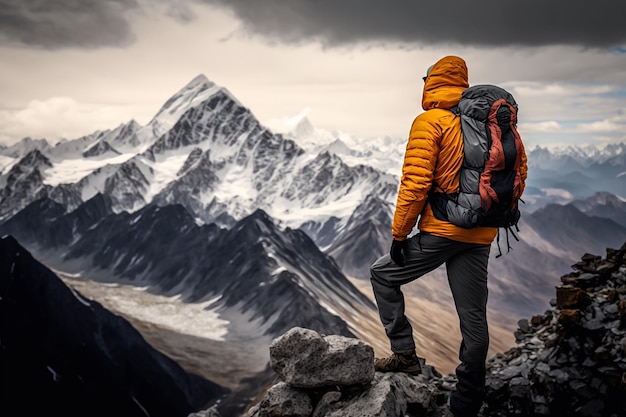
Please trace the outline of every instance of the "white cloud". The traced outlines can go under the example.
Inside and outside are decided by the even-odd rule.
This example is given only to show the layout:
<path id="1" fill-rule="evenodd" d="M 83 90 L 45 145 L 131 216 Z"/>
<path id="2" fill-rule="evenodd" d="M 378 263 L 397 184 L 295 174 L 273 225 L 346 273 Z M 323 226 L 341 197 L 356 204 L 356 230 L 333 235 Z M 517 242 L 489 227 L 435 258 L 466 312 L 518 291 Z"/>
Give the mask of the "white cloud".
<path id="1" fill-rule="evenodd" d="M 623 110 L 618 112 L 618 115 L 601 120 L 596 121 L 588 123 L 582 123 L 577 125 L 578 129 L 583 132 L 603 132 L 607 133 L 614 132 L 626 132 L 626 114 Z"/>
<path id="2" fill-rule="evenodd" d="M 615 88 L 608 85 L 592 85 L 570 84 L 564 84 L 552 83 L 548 84 L 537 82 L 524 82 L 520 83 L 516 83 L 512 89 L 515 95 L 523 95 L 529 97 L 569 97 L 604 94 L 611 93 Z"/>
<path id="3" fill-rule="evenodd" d="M 545 122 L 529 123 L 522 123 L 518 126 L 521 133 L 527 133 L 548 132 L 555 132 L 560 131 L 562 127 L 558 122 L 554 121 L 543 121 Z"/>
<path id="4" fill-rule="evenodd" d="M 584 141 L 586 134 L 588 143 L 591 139 L 588 133 L 599 132 L 617 132 L 624 129 L 623 123 L 615 119 L 616 110 L 624 107 L 625 100 L 623 96 L 613 93 L 623 91 L 625 87 L 618 84 L 611 87 L 582 84 L 561 84 L 553 83 L 545 84 L 534 82 L 513 84 L 508 87 L 519 104 L 519 123 L 528 133 L 559 133 L 578 134 L 577 142 Z"/>
<path id="5" fill-rule="evenodd" d="M 545 195 L 549 197 L 553 197 L 557 196 L 567 200 L 569 200 L 573 199 L 573 195 L 568 191 L 563 189 L 553 188 L 543 188 L 541 189 L 545 194 Z"/>
<path id="6" fill-rule="evenodd" d="M 105 105 L 81 103 L 69 97 L 51 97 L 44 100 L 32 100 L 22 109 L 0 110 L 0 141 L 8 144 L 18 139 L 28 136 L 35 138 L 45 138 L 53 142 L 63 138 L 76 138 L 100 130 L 110 129 L 130 120 L 129 114 L 137 110 L 125 106 Z"/>
<path id="7" fill-rule="evenodd" d="M 617 123 L 613 121 L 609 120 L 603 120 L 590 123 L 582 124 L 577 125 L 577 128 L 584 132 L 618 132 L 626 130 L 626 125 Z"/>
<path id="8" fill-rule="evenodd" d="M 0 110 L 0 134 L 5 141 L 15 141 L 24 136 L 43 137 L 72 137 L 115 126 L 134 118 L 144 125 L 168 98 L 198 74 L 204 74 L 211 80 L 225 87 L 266 126 L 289 122 L 290 116 L 310 107 L 314 126 L 368 138 L 405 137 L 415 116 L 421 113 L 422 75 L 426 68 L 444 55 L 458 55 L 467 60 L 471 84 L 491 83 L 500 85 L 512 92 L 520 106 L 519 123 L 534 144 L 563 139 L 557 135 L 568 134 L 568 139 L 580 143 L 593 141 L 592 132 L 578 129 L 576 124 L 601 122 L 625 106 L 626 76 L 626 54 L 573 47 L 504 48 L 478 48 L 458 46 L 436 46 L 410 47 L 400 44 L 355 45 L 338 48 L 325 48 L 315 43 L 294 45 L 270 44 L 252 36 L 233 36 L 241 26 L 239 21 L 227 11 L 191 3 L 141 0 L 142 7 L 129 16 L 137 42 L 125 48 L 63 49 L 52 52 L 0 46 L 0 108 L 13 110 Z M 172 4 L 179 6 L 177 21 L 163 15 Z M 54 97 L 72 97 L 72 104 L 54 103 Z"/>
<path id="9" fill-rule="evenodd" d="M 288 132 L 292 130 L 296 127 L 299 122 L 308 117 L 311 112 L 311 108 L 306 107 L 296 115 L 292 117 L 287 116 L 285 117 L 269 119 L 263 124 L 271 130 L 278 133 L 284 133 Z"/>

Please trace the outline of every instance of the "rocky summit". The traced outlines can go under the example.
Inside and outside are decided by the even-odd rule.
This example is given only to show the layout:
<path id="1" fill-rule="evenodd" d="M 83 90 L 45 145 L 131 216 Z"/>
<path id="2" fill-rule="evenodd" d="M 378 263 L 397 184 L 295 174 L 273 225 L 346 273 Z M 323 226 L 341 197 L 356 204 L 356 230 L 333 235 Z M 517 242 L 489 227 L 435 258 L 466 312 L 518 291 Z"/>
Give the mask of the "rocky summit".
<path id="1" fill-rule="evenodd" d="M 488 358 L 485 402 L 478 417 L 541 416 L 570 417 L 620 417 L 625 415 L 626 405 L 626 243 L 619 249 L 607 249 L 606 258 L 586 253 L 573 267 L 573 271 L 563 276 L 548 310 L 543 314 L 520 320 L 515 334 L 516 347 Z M 402 373 L 381 373 L 374 370 L 374 352 L 371 346 L 358 339 L 335 335 L 325 336 L 309 329 L 294 327 L 273 341 L 270 347 L 271 366 L 276 375 L 276 381 L 246 412 L 245 417 L 438 417 L 450 415 L 446 409 L 449 395 L 455 388 L 456 378 L 453 374 L 444 376 L 422 359 L 422 375 L 412 376 Z M 219 417 L 214 408 L 193 415 Z"/>
<path id="2" fill-rule="evenodd" d="M 301 417 L 357 417 L 404 416 L 410 412 L 417 416 L 434 415 L 441 415 L 440 409 L 445 404 L 451 385 L 449 379 L 443 377 L 432 367 L 424 365 L 423 374 L 415 377 L 400 373 L 383 374 L 374 370 L 374 351 L 371 346 L 357 339 L 334 335 L 324 336 L 311 330 L 296 327 L 274 340 L 270 347 L 271 366 L 278 376 L 279 382 L 271 387 L 257 404 L 248 410 L 246 417 L 278 417 L 282 416 Z"/>
<path id="3" fill-rule="evenodd" d="M 607 249 L 606 258 L 586 253 L 580 261 L 572 266 L 574 271 L 561 277 L 562 285 L 556 286 L 556 298 L 551 301 L 551 308 L 543 314 L 520 320 L 515 334 L 517 346 L 502 354 L 489 358 L 487 382 L 487 416 L 560 416 L 617 417 L 626 415 L 626 242 L 619 250 Z"/>

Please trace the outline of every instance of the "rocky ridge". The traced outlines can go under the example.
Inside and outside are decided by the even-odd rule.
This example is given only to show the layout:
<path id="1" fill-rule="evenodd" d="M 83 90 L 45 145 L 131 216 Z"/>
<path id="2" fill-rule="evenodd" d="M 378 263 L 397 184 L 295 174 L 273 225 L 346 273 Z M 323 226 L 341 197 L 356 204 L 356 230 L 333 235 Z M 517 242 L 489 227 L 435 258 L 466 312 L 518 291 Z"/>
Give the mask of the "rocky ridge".
<path id="1" fill-rule="evenodd" d="M 556 298 L 551 301 L 552 308 L 544 313 L 518 322 L 519 327 L 515 334 L 517 346 L 502 354 L 489 358 L 487 382 L 487 395 L 488 415 L 497 417 L 514 415 L 533 416 L 564 416 L 614 417 L 623 416 L 626 409 L 626 318 L 626 243 L 618 250 L 608 248 L 606 258 L 587 253 L 572 267 L 574 271 L 561 277 L 562 285 L 556 286 Z"/>
<path id="2" fill-rule="evenodd" d="M 485 402 L 479 417 L 538 416 L 622 417 L 626 408 L 626 294 L 626 243 L 619 249 L 608 249 L 605 258 L 587 253 L 572 267 L 574 271 L 561 277 L 562 285 L 556 286 L 556 296 L 547 312 L 518 322 L 515 348 L 488 358 Z M 274 340 L 270 347 L 270 364 L 276 375 L 276 381 L 246 413 L 244 417 L 320 417 L 324 416 L 341 417 L 438 417 L 446 415 L 446 403 L 456 384 L 456 375 L 442 375 L 434 368 L 423 363 L 423 373 L 417 377 L 404 374 L 375 372 L 373 365 L 374 354 L 371 346 L 357 339 L 334 335 L 325 336 L 311 330 L 295 327 Z M 215 409 L 193 414 L 197 417 L 220 416 Z"/>
<path id="3" fill-rule="evenodd" d="M 47 415 L 108 417 L 114 415 L 129 417 L 182 417 L 214 403 L 228 394 L 229 390 L 194 373 L 186 371 L 173 359 L 157 350 L 124 318 L 106 309 L 103 305 L 68 286 L 50 269 L 38 261 L 10 235 L 0 238 L 0 413 L 3 417 Z"/>

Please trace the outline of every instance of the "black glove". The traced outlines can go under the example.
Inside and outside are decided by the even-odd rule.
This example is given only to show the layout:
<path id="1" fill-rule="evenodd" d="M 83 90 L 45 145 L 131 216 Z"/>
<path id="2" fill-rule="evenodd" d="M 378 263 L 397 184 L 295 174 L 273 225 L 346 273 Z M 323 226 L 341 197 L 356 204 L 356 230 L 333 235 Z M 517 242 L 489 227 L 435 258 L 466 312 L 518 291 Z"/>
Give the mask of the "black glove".
<path id="1" fill-rule="evenodd" d="M 408 242 L 408 240 L 399 241 L 394 239 L 391 246 L 390 252 L 390 256 L 394 263 L 400 266 L 405 266 L 405 261 L 403 252 Z"/>

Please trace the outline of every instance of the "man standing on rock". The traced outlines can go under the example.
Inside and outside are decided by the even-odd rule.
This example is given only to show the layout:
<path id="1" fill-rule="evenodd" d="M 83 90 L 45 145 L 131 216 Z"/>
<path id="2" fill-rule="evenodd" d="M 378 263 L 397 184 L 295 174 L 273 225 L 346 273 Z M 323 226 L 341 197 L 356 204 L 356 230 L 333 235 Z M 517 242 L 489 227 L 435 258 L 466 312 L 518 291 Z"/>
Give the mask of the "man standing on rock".
<path id="1" fill-rule="evenodd" d="M 459 356 L 461 363 L 456 369 L 458 383 L 450 398 L 450 410 L 455 417 L 476 417 L 482 404 L 485 382 L 485 365 L 489 342 L 489 336 L 486 315 L 487 295 L 487 269 L 491 243 L 497 234 L 497 227 L 462 228 L 436 218 L 428 201 L 428 195 L 433 183 L 446 194 L 459 190 L 459 171 L 463 162 L 463 140 L 460 117 L 448 110 L 459 104 L 462 93 L 469 87 L 466 63 L 459 57 L 445 56 L 428 69 L 423 92 L 422 105 L 425 112 L 416 117 L 412 125 L 406 150 L 392 228 L 393 240 L 390 253 L 377 260 L 371 267 L 371 280 L 381 319 L 390 342 L 393 354 L 389 357 L 376 359 L 375 366 L 376 371 L 418 374 L 421 370 L 415 347 L 411 326 L 405 315 L 405 304 L 401 286 L 415 280 L 445 263 L 450 287 L 460 321 L 462 339 Z M 418 234 L 408 238 L 419 217 Z M 521 170 L 524 181 L 526 176 L 526 160 L 524 155 Z"/>

